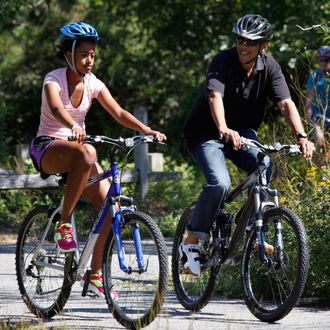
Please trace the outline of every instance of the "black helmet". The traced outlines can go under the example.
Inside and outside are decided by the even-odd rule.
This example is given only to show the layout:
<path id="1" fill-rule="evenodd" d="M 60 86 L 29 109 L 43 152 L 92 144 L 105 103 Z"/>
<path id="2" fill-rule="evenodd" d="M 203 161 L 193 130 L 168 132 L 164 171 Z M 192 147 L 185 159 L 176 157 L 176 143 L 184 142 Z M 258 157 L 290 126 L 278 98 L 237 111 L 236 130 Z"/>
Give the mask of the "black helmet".
<path id="1" fill-rule="evenodd" d="M 239 19 L 234 27 L 233 26 L 232 32 L 240 36 L 253 40 L 267 41 L 272 39 L 273 37 L 272 27 L 268 20 L 259 15 L 255 14 L 249 14 L 244 16 Z"/>

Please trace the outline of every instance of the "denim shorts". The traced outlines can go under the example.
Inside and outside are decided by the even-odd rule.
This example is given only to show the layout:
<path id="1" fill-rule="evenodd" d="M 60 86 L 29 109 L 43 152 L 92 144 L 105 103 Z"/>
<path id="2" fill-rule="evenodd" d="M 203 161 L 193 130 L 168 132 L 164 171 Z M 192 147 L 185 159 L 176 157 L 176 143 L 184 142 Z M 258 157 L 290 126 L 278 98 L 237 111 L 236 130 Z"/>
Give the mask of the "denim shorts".
<path id="1" fill-rule="evenodd" d="M 58 140 L 59 139 L 53 137 L 47 136 L 38 136 L 32 140 L 30 144 L 29 149 L 30 156 L 36 169 L 40 172 L 42 172 L 41 167 L 41 160 L 49 146 L 56 140 Z"/>

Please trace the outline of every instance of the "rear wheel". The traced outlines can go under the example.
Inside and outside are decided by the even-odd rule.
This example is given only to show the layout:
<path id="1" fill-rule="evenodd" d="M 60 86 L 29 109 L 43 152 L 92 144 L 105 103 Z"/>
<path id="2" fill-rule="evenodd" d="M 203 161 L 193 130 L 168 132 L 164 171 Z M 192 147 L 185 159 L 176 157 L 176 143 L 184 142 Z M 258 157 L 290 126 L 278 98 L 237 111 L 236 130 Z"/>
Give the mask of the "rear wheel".
<path id="1" fill-rule="evenodd" d="M 215 287 L 218 281 L 218 276 L 220 269 L 220 263 L 210 268 L 204 269 L 201 266 L 201 273 L 199 277 L 184 273 L 183 266 L 179 253 L 179 247 L 186 234 L 186 228 L 190 221 L 196 204 L 191 204 L 184 212 L 179 222 L 174 238 L 172 253 L 172 274 L 174 287 L 176 295 L 182 306 L 191 311 L 198 311 L 207 305 L 214 293 Z"/>
<path id="2" fill-rule="evenodd" d="M 48 212 L 50 211 L 48 206 L 38 206 L 27 214 L 21 226 L 16 247 L 16 274 L 20 292 L 25 303 L 33 314 L 43 318 L 50 318 L 61 312 L 70 295 L 72 283 L 65 275 L 65 268 L 70 271 L 73 260 L 74 253 L 63 254 L 59 254 L 54 239 L 54 226 L 52 223 L 49 230 L 46 234 L 46 238 L 42 246 L 38 249 L 39 244 L 44 233 L 49 220 Z"/>
<path id="3" fill-rule="evenodd" d="M 275 251 L 267 254 L 268 264 L 261 263 L 255 242 L 256 233 L 254 229 L 250 234 L 246 242 L 242 259 L 241 276 L 241 281 L 246 303 L 250 311 L 259 319 L 266 322 L 274 322 L 284 317 L 290 312 L 297 302 L 303 290 L 307 278 L 309 254 L 306 232 L 302 223 L 298 216 L 288 209 L 278 207 L 272 208 L 265 212 L 263 222 L 266 227 L 264 231 L 265 241 L 275 247 Z M 276 248 L 276 227 L 282 227 L 282 249 Z"/>
<path id="4" fill-rule="evenodd" d="M 137 211 L 133 212 L 128 212 L 123 214 L 124 218 L 121 235 L 125 256 L 126 263 L 130 267 L 130 271 L 125 272 L 120 268 L 118 252 L 113 231 L 111 231 L 106 243 L 103 258 L 103 278 L 107 304 L 112 312 L 116 320 L 127 328 L 138 329 L 146 326 L 151 323 L 161 310 L 166 294 L 168 270 L 168 265 L 165 242 L 161 233 L 157 225 L 148 215 Z M 145 268 L 145 271 L 141 271 L 138 265 L 136 253 L 136 247 L 132 232 L 138 229 Z"/>

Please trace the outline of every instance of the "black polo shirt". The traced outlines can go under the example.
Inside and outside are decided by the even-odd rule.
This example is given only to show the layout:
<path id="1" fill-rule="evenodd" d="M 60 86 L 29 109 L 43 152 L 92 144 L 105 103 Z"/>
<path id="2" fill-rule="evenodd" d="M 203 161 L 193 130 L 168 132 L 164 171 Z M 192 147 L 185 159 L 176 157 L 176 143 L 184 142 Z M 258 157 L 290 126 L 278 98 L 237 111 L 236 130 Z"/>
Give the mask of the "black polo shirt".
<path id="1" fill-rule="evenodd" d="M 188 147 L 193 147 L 204 140 L 215 139 L 219 138 L 219 133 L 211 115 L 208 99 L 208 95 L 212 92 L 218 92 L 222 95 L 224 106 L 227 126 L 231 129 L 239 131 L 243 129 L 251 128 L 257 131 L 262 122 L 265 112 L 267 97 L 276 104 L 278 102 L 285 99 L 290 98 L 290 93 L 286 82 L 279 65 L 272 56 L 263 54 L 259 55 L 250 78 L 248 78 L 246 72 L 239 61 L 238 55 L 235 47 L 219 53 L 213 59 L 209 67 L 206 79 L 206 84 L 204 93 L 198 98 L 192 110 L 185 121 L 184 130 L 184 134 Z"/>

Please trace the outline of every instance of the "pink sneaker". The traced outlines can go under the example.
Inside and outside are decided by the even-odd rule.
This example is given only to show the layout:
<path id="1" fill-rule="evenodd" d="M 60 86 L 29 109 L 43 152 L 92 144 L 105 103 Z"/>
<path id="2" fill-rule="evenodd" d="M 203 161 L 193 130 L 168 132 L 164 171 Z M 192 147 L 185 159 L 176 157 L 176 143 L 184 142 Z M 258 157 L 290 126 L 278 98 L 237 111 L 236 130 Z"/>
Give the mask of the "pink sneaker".
<path id="1" fill-rule="evenodd" d="M 59 225 L 58 221 L 55 226 L 55 230 L 54 239 L 57 244 L 58 249 L 62 252 L 66 253 L 67 252 L 74 252 L 77 247 L 77 245 L 74 239 L 72 234 L 74 229 L 70 223 L 66 223 L 59 226 Z"/>
<path id="2" fill-rule="evenodd" d="M 102 274 L 92 274 L 90 278 L 90 282 L 87 290 L 93 293 L 97 296 L 103 298 L 105 297 L 104 289 L 103 284 L 103 278 Z M 114 300 L 118 300 L 119 296 L 118 292 L 114 290 L 111 290 L 111 298 Z M 85 274 L 82 279 L 80 283 L 81 286 L 83 287 L 86 280 L 86 274 Z"/>

